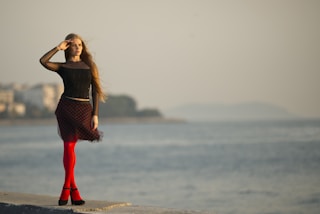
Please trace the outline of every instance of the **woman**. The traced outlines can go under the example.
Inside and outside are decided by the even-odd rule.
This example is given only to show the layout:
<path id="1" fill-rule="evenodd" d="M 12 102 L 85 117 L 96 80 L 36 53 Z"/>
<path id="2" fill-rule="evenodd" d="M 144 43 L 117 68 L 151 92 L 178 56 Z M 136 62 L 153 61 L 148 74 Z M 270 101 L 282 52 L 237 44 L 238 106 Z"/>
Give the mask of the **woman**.
<path id="1" fill-rule="evenodd" d="M 55 112 L 59 128 L 59 133 L 64 143 L 64 148 L 63 161 L 65 172 L 65 179 L 58 205 L 66 205 L 70 195 L 72 205 L 83 205 L 85 202 L 81 197 L 75 181 L 74 173 L 74 169 L 76 161 L 75 148 L 77 140 L 100 141 L 102 136 L 98 129 L 98 100 L 105 101 L 105 96 L 101 88 L 97 66 L 94 62 L 90 53 L 89 53 L 85 44 L 79 35 L 73 34 L 69 34 L 64 41 L 41 57 L 40 62 L 44 67 L 59 74 L 63 81 L 64 85 L 64 91 L 58 104 Z M 66 63 L 51 62 L 50 59 L 60 50 L 64 50 Z M 92 94 L 92 106 L 90 103 L 89 94 L 90 86 Z"/>

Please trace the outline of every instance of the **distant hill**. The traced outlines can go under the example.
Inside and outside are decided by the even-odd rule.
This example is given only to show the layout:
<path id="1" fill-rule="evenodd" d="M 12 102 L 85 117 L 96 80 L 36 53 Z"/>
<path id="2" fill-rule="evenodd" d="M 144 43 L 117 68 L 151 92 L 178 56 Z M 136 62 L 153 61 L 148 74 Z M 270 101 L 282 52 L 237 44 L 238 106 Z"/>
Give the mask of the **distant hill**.
<path id="1" fill-rule="evenodd" d="M 104 103 L 100 103 L 99 108 L 99 115 L 100 117 L 109 118 L 140 117 L 138 118 L 161 118 L 162 116 L 161 112 L 157 109 L 153 108 L 142 109 L 138 111 L 137 106 L 135 99 L 128 95 L 108 95 L 108 100 Z"/>
<path id="2" fill-rule="evenodd" d="M 223 120 L 249 120 L 272 119 L 292 119 L 298 117 L 288 112 L 286 109 L 269 104 L 265 103 L 257 102 L 251 102 L 252 103 L 229 104 L 231 105 L 221 104 L 193 104 L 185 105 L 174 108 L 168 110 L 163 112 L 166 117 L 170 117 L 181 118 L 188 120 L 202 121 Z"/>

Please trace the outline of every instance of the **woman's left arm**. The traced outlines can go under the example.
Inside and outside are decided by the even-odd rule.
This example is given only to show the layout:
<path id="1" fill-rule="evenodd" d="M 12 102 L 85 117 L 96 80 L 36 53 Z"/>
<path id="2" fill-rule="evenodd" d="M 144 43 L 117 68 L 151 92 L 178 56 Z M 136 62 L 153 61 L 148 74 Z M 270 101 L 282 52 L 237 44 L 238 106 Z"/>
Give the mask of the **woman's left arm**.
<path id="1" fill-rule="evenodd" d="M 92 115 L 91 126 L 93 130 L 97 129 L 98 127 L 98 119 L 99 103 L 99 99 L 97 91 L 96 93 L 96 89 L 93 83 L 92 85 L 92 104 L 93 108 Z"/>
<path id="2" fill-rule="evenodd" d="M 98 127 L 98 116 L 97 115 L 93 115 L 91 121 L 91 126 L 92 130 L 96 130 Z"/>

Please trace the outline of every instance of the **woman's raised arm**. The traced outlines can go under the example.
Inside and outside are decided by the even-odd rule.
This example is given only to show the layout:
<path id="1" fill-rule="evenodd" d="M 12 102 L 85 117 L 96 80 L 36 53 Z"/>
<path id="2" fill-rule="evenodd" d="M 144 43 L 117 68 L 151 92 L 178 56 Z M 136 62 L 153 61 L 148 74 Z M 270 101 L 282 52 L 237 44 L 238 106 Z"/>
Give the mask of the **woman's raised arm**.
<path id="1" fill-rule="evenodd" d="M 59 51 L 58 47 L 57 47 L 53 48 L 53 49 L 49 51 L 40 58 L 40 62 L 43 66 L 49 70 L 53 71 L 57 71 L 59 69 L 59 65 L 58 63 L 50 62 L 50 59 Z"/>
<path id="2" fill-rule="evenodd" d="M 43 66 L 49 70 L 56 71 L 59 69 L 60 65 L 60 63 L 50 62 L 50 59 L 60 50 L 66 50 L 69 46 L 70 40 L 66 40 L 62 42 L 58 45 L 58 46 L 52 49 L 45 54 L 40 58 L 40 62 Z"/>

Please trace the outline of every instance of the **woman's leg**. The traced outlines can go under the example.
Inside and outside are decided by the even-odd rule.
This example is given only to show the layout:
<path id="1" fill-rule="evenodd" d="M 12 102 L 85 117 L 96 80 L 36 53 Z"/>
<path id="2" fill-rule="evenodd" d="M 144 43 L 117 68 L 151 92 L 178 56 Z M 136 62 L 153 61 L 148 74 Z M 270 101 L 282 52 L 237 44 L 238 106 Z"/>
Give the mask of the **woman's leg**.
<path id="1" fill-rule="evenodd" d="M 64 142 L 64 156 L 63 160 L 65 171 L 65 180 L 64 187 L 68 187 L 71 188 L 71 193 L 72 203 L 76 205 L 81 205 L 85 203 L 82 199 L 79 191 L 76 184 L 75 179 L 74 171 L 76 163 L 76 155 L 75 151 L 76 141 L 71 141 L 73 142 Z M 69 197 L 69 195 L 65 194 L 64 197 Z M 61 192 L 65 192 L 67 191 L 63 191 Z"/>
<path id="2" fill-rule="evenodd" d="M 65 179 L 63 187 L 60 198 L 60 200 L 68 200 L 68 198 L 70 194 L 70 190 L 72 182 L 74 183 L 73 186 L 74 184 L 75 186 L 74 177 L 74 168 L 76 159 L 75 158 L 75 148 L 76 142 L 72 141 L 70 142 L 64 142 L 63 164 L 64 165 L 65 173 Z"/>

